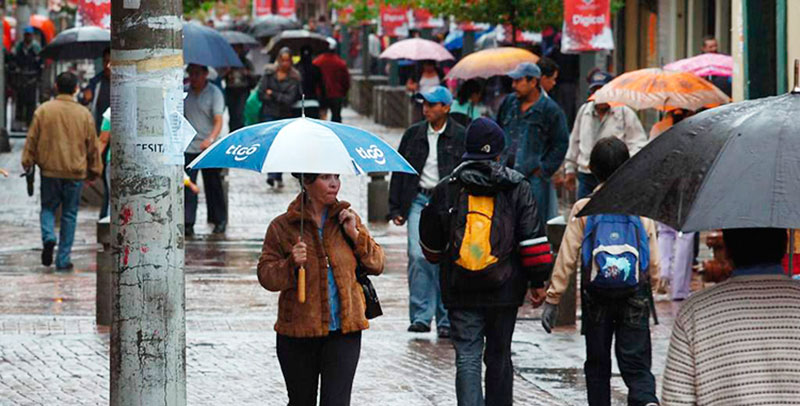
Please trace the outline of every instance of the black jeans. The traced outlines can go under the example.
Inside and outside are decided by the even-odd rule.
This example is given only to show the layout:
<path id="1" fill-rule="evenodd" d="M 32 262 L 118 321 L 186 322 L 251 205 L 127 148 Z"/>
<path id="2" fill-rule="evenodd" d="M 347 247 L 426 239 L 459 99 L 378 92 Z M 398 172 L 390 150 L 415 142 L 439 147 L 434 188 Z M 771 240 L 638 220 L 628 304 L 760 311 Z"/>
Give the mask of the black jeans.
<path id="1" fill-rule="evenodd" d="M 225 224 L 227 221 L 227 207 L 224 195 L 221 172 L 221 169 L 202 169 L 204 189 L 208 214 L 208 222 L 215 224 Z M 185 224 L 187 227 L 195 225 L 198 196 L 185 187 Z M 185 164 L 187 165 L 200 155 L 199 153 L 185 153 Z M 186 170 L 192 182 L 196 182 L 198 174 L 198 170 Z"/>
<path id="2" fill-rule="evenodd" d="M 232 132 L 244 126 L 244 112 L 246 101 L 249 96 L 250 92 L 248 88 L 227 88 L 225 91 L 225 96 L 226 106 L 228 107 L 229 115 L 229 130 Z"/>
<path id="3" fill-rule="evenodd" d="M 458 406 L 484 406 L 481 381 L 481 357 L 486 365 L 485 385 L 486 389 L 485 404 L 495 406 L 513 405 L 513 367 L 511 357 L 511 343 L 517 315 L 517 307 L 506 307 L 466 309 L 449 309 L 451 332 L 451 339 L 456 351 L 456 393 Z"/>
<path id="4" fill-rule="evenodd" d="M 331 117 L 331 121 L 339 123 L 342 123 L 341 112 L 343 104 L 343 98 L 330 98 L 325 100 L 325 105 L 330 111 Z"/>
<path id="5" fill-rule="evenodd" d="M 651 372 L 651 341 L 649 325 L 650 308 L 648 292 L 644 288 L 628 299 L 602 300 L 590 297 L 586 294 L 582 295 L 584 314 L 583 318 L 587 359 L 584 365 L 587 386 L 589 406 L 610 406 L 611 352 L 612 337 L 616 336 L 615 349 L 619 370 L 628 389 L 628 404 L 634 406 L 645 405 L 649 403 L 657 403 L 655 379 Z"/>
<path id="6" fill-rule="evenodd" d="M 343 334 L 338 330 L 325 337 L 313 338 L 296 338 L 277 334 L 277 354 L 288 392 L 289 406 L 317 406 L 317 389 L 321 375 L 320 406 L 349 406 L 352 386 L 360 354 L 361 332 Z"/>

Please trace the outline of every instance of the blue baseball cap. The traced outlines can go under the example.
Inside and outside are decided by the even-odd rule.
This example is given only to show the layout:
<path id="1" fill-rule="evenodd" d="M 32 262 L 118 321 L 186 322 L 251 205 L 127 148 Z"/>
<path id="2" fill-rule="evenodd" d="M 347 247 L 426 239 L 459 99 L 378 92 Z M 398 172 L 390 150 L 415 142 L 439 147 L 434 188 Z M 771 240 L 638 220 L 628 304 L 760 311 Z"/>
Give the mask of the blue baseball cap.
<path id="1" fill-rule="evenodd" d="M 492 120 L 484 117 L 480 117 L 472 121 L 466 129 L 465 144 L 465 154 L 461 157 L 466 160 L 488 160 L 496 158 L 502 152 L 505 147 L 505 138 L 504 131 Z"/>
<path id="2" fill-rule="evenodd" d="M 613 75 L 609 73 L 604 71 L 598 70 L 591 75 L 588 79 L 589 83 L 589 89 L 593 89 L 599 87 L 601 87 L 608 83 L 615 78 Z"/>
<path id="3" fill-rule="evenodd" d="M 525 77 L 541 78 L 542 75 L 541 70 L 535 63 L 525 62 L 520 64 L 513 70 L 507 73 L 507 77 L 508 76 L 515 80 Z"/>
<path id="4" fill-rule="evenodd" d="M 23 31 L 26 34 L 34 34 L 35 32 L 34 27 L 30 26 L 26 26 Z"/>
<path id="5" fill-rule="evenodd" d="M 421 103 L 424 101 L 431 103 L 441 103 L 445 105 L 452 105 L 453 97 L 451 93 L 446 87 L 442 86 L 436 86 L 429 90 L 424 92 L 418 93 L 415 96 L 416 101 Z"/>

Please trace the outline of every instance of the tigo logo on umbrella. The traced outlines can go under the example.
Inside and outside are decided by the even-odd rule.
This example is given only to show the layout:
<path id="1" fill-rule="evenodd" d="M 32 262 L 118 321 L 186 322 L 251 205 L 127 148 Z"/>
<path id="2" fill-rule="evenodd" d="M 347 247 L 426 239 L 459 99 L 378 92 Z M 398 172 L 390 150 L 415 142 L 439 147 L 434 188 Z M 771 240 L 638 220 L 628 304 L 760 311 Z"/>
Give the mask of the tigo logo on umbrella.
<path id="1" fill-rule="evenodd" d="M 361 158 L 374 160 L 378 165 L 385 165 L 386 161 L 383 151 L 375 145 L 371 145 L 366 151 L 361 147 L 356 148 L 355 151 Z"/>
<path id="2" fill-rule="evenodd" d="M 251 155 L 257 151 L 261 144 L 256 143 L 249 147 L 238 145 L 233 145 L 228 148 L 225 153 L 227 155 L 233 155 L 235 161 L 239 162 L 247 159 Z"/>

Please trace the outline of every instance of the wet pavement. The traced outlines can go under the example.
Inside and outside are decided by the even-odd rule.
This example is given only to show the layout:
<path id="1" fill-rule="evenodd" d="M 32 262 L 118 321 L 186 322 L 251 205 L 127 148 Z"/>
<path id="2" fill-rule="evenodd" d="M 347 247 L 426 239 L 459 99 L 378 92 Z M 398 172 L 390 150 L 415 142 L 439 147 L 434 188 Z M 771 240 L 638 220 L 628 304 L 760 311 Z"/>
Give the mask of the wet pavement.
<path id="1" fill-rule="evenodd" d="M 98 248 L 95 235 L 96 208 L 80 208 L 73 259 L 77 271 L 62 275 L 40 265 L 41 246 L 38 222 L 38 195 L 26 197 L 24 179 L 18 178 L 20 149 L 24 140 L 11 140 L 14 152 L 0 155 L 0 167 L 12 170 L 12 177 L 0 181 L 0 405 L 107 404 L 109 395 L 108 327 L 95 325 L 95 255 Z M 237 170 L 229 174 L 230 221 L 225 238 L 214 238 L 206 224 L 197 224 L 198 239 L 188 242 L 186 254 L 187 392 L 189 405 L 277 405 L 286 403 L 285 389 L 275 351 L 275 334 L 272 328 L 277 314 L 277 294 L 263 290 L 256 280 L 255 267 L 268 222 L 284 210 L 299 188 L 288 178 L 284 190 L 270 190 L 261 175 Z M 373 278 L 385 312 L 363 336 L 361 357 L 354 385 L 352 405 L 455 405 L 454 352 L 449 340 L 437 339 L 434 333 L 420 334 L 407 333 L 406 229 L 382 224 L 370 224 L 371 231 L 387 252 L 387 269 L 383 276 Z M 538 311 L 525 306 L 520 313 L 512 346 L 515 371 L 515 403 L 529 405 L 586 405 L 585 384 L 582 371 L 585 344 L 575 328 L 560 328 L 548 336 L 540 327 Z M 659 385 L 675 306 L 670 301 L 658 302 L 661 325 L 653 327 L 653 362 Z M 352 201 L 362 217 L 366 217 L 366 178 L 345 178 L 341 199 Z M 346 109 L 345 122 L 368 128 L 396 146 L 402 130 L 384 129 Z M 626 389 L 615 366 L 612 384 L 615 405 L 625 404 Z M 202 193 L 198 219 L 206 218 Z"/>

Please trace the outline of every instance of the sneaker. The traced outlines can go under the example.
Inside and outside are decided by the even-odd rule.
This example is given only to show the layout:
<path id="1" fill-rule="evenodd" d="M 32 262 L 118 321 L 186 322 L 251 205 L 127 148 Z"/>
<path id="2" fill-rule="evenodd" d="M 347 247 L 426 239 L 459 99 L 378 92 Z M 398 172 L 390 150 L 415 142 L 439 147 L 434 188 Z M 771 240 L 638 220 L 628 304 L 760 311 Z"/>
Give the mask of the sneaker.
<path id="1" fill-rule="evenodd" d="M 72 263 L 68 263 L 66 266 L 62 267 L 58 267 L 56 268 L 56 272 L 69 272 L 73 270 L 74 266 Z"/>
<path id="2" fill-rule="evenodd" d="M 267 183 L 270 187 L 274 187 L 275 185 L 275 180 L 270 178 L 268 178 L 266 182 L 267 182 Z"/>
<path id="3" fill-rule="evenodd" d="M 437 331 L 438 338 L 448 339 L 451 335 L 449 327 L 439 327 L 438 326 Z"/>
<path id="4" fill-rule="evenodd" d="M 407 331 L 410 332 L 421 333 L 430 332 L 430 327 L 429 325 L 422 322 L 414 322 L 409 326 Z"/>
<path id="5" fill-rule="evenodd" d="M 193 225 L 185 225 L 185 238 L 193 238 L 195 235 L 193 228 Z"/>
<path id="6" fill-rule="evenodd" d="M 55 243 L 54 241 L 49 241 L 44 243 L 44 247 L 43 248 L 41 257 L 42 265 L 46 266 L 50 266 L 53 262 L 53 258 Z"/>

